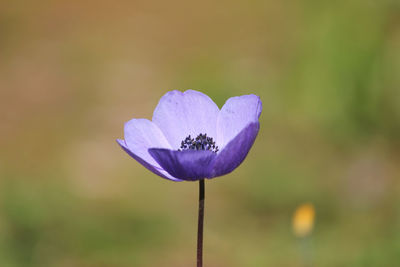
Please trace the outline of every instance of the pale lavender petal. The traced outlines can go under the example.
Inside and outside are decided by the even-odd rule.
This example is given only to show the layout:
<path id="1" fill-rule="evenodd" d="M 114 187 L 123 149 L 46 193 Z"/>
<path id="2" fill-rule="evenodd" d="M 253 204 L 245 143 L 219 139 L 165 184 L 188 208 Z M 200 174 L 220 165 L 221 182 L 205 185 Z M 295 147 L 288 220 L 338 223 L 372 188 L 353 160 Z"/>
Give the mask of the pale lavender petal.
<path id="1" fill-rule="evenodd" d="M 210 169 L 209 167 L 211 163 L 216 156 L 216 153 L 210 151 L 204 150 L 189 150 L 181 151 L 165 149 L 149 149 L 149 152 L 154 158 L 162 167 L 165 170 L 171 175 L 180 179 L 189 181 L 193 181 L 209 177 L 210 173 Z"/>
<path id="2" fill-rule="evenodd" d="M 172 148 L 161 131 L 154 123 L 146 119 L 133 119 L 125 123 L 124 131 L 125 141 L 128 148 L 132 152 L 147 162 L 152 165 L 160 168 L 157 162 L 153 159 L 148 152 L 148 148 Z"/>
<path id="3" fill-rule="evenodd" d="M 182 140 L 189 135 L 195 137 L 201 133 L 216 138 L 217 132 L 216 127 L 219 110 L 218 106 L 206 95 L 200 92 L 192 90 L 188 90 L 183 93 L 177 90 L 166 93 L 160 100 L 155 110 L 154 111 L 152 120 L 161 130 L 172 147 L 172 149 L 178 149 Z"/>
<path id="4" fill-rule="evenodd" d="M 129 149 L 126 144 L 124 140 L 118 139 L 117 138 L 117 143 L 121 146 L 123 150 L 127 153 L 133 158 L 141 164 L 146 168 L 157 175 L 166 179 L 174 181 L 183 181 L 172 176 L 171 175 L 162 169 L 154 166 L 150 164 L 146 161 L 131 151 Z"/>
<path id="5" fill-rule="evenodd" d="M 262 110 L 262 103 L 259 97 L 255 95 L 242 95 L 244 96 L 233 97 L 228 99 L 222 108 L 218 116 L 217 125 L 217 144 L 221 149 L 226 145 L 250 123 L 257 122 Z"/>
<path id="6" fill-rule="evenodd" d="M 241 164 L 246 157 L 248 153 L 254 142 L 259 130 L 259 122 L 249 123 L 233 140 L 232 140 L 219 152 L 213 163 L 211 173 L 211 177 L 221 176 L 227 174 L 231 172 Z"/>

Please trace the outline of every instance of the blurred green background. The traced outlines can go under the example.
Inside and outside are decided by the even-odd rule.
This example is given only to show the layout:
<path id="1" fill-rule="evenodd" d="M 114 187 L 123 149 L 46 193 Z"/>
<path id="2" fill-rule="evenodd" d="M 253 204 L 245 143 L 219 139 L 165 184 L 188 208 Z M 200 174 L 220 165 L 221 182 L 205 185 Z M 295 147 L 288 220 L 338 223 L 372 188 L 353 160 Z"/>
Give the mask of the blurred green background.
<path id="1" fill-rule="evenodd" d="M 0 267 L 60 267 L 195 266 L 198 183 L 173 183 L 155 176 L 132 159 L 116 144 L 115 139 L 123 136 L 123 123 L 132 118 L 149 118 L 162 95 L 172 89 L 196 89 L 208 94 L 221 107 L 230 96 L 253 93 L 261 96 L 264 107 L 258 139 L 244 163 L 231 175 L 206 181 L 205 267 L 305 266 L 304 251 L 291 229 L 292 215 L 297 206 L 305 202 L 313 203 L 316 210 L 315 228 L 308 241 L 307 253 L 315 266 L 400 266 L 400 1 L 394 0 L 211 1 L 19 1 L 9 1 L 0 3 Z"/>

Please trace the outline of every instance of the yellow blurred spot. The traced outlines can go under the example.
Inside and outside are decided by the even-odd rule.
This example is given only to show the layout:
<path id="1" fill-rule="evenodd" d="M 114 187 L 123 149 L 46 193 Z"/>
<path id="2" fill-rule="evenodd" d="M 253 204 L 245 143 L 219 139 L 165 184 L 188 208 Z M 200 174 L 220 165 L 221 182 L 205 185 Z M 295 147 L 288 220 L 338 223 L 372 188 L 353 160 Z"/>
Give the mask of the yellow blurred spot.
<path id="1" fill-rule="evenodd" d="M 315 216 L 315 211 L 314 207 L 311 203 L 307 203 L 299 206 L 296 210 L 293 217 L 292 225 L 294 233 L 297 237 L 304 237 L 310 234 L 313 228 Z"/>

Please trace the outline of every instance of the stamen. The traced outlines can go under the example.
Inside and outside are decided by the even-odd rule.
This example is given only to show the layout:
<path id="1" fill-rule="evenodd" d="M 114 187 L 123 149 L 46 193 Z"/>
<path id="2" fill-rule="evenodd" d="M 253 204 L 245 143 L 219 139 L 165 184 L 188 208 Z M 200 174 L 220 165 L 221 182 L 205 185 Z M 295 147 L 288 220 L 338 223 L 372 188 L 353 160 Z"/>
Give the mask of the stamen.
<path id="1" fill-rule="evenodd" d="M 208 137 L 207 134 L 203 134 L 201 133 L 195 138 L 191 138 L 191 136 L 190 135 L 185 138 L 181 143 L 181 145 L 179 149 L 178 150 L 180 151 L 192 149 L 190 150 L 206 150 L 211 151 L 215 153 L 217 153 L 219 150 L 218 146 L 216 146 L 215 142 L 212 137 Z"/>

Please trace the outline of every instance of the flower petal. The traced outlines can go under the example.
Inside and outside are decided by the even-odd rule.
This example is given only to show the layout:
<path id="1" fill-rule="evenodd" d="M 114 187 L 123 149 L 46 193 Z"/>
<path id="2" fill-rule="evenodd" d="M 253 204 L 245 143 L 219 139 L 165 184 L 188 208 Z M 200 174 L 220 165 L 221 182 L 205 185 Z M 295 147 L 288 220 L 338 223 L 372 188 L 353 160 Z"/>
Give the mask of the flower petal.
<path id="1" fill-rule="evenodd" d="M 248 153 L 254 142 L 259 130 L 259 122 L 254 122 L 249 124 L 232 140 L 219 152 L 213 163 L 211 173 L 211 177 L 221 176 L 227 174 L 231 172 L 241 164 L 246 157 Z"/>
<path id="2" fill-rule="evenodd" d="M 157 162 L 152 158 L 148 152 L 148 148 L 172 148 L 159 128 L 152 122 L 146 119 L 133 119 L 125 123 L 124 131 L 125 141 L 128 148 L 132 152 L 147 162 L 152 165 L 160 168 Z"/>
<path id="3" fill-rule="evenodd" d="M 126 144 L 124 140 L 118 139 L 117 138 L 117 143 L 121 146 L 124 151 L 126 152 L 133 158 L 141 164 L 146 168 L 157 175 L 158 175 L 166 179 L 168 179 L 174 181 L 183 181 L 172 176 L 162 169 L 154 166 L 150 164 L 146 161 L 132 152 L 133 151 L 130 151 Z"/>
<path id="4" fill-rule="evenodd" d="M 209 177 L 210 173 L 210 169 L 209 167 L 211 163 L 216 156 L 216 153 L 210 151 L 202 150 L 197 151 L 195 150 L 189 150 L 181 151 L 166 149 L 155 149 L 153 148 L 148 151 L 153 157 L 162 167 L 166 171 L 173 176 L 183 180 L 193 181 Z"/>
<path id="5" fill-rule="evenodd" d="M 244 96 L 233 97 L 228 99 L 222 108 L 218 116 L 217 125 L 217 139 L 216 144 L 222 149 L 226 145 L 250 123 L 257 122 L 262 110 L 262 103 L 259 97 L 255 95 L 242 95 Z"/>
<path id="6" fill-rule="evenodd" d="M 209 136 L 216 138 L 217 132 L 216 127 L 219 110 L 218 106 L 206 95 L 200 92 L 192 90 L 188 90 L 183 93 L 175 90 L 167 93 L 161 98 L 155 110 L 154 111 L 152 120 L 161 130 L 169 142 L 173 149 L 178 149 L 182 140 L 189 135 L 195 137 L 201 133 L 205 133 Z"/>

